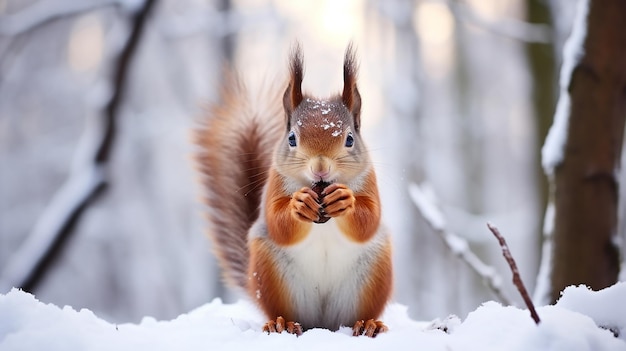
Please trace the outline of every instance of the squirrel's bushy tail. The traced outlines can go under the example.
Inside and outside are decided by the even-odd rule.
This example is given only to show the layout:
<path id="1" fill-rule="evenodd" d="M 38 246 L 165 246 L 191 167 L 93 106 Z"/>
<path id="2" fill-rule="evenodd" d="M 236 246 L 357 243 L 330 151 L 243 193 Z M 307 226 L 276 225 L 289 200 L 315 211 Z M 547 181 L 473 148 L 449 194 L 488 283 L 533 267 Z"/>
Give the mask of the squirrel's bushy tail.
<path id="1" fill-rule="evenodd" d="M 222 89 L 220 102 L 210 107 L 199 128 L 194 131 L 194 142 L 200 147 L 195 158 L 201 177 L 204 194 L 203 199 L 208 207 L 209 233 L 226 282 L 230 285 L 245 289 L 247 282 L 248 250 L 247 243 L 247 232 L 258 216 L 263 188 L 267 178 L 275 145 L 282 132 L 283 114 L 279 92 L 263 89 L 258 93 L 251 93 L 235 75 L 229 75 Z"/>

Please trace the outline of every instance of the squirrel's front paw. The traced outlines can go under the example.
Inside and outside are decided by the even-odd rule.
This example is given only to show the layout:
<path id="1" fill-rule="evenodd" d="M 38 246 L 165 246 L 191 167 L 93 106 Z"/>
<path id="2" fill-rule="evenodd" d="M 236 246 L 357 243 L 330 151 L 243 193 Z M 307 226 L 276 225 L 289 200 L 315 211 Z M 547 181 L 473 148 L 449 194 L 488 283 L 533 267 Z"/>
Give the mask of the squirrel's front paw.
<path id="1" fill-rule="evenodd" d="M 317 201 L 319 197 L 314 191 L 307 187 L 306 186 L 293 194 L 290 202 L 291 214 L 300 220 L 308 222 L 312 222 L 318 219 L 321 206 Z"/>
<path id="2" fill-rule="evenodd" d="M 281 315 L 274 320 L 271 320 L 266 323 L 263 328 L 263 331 L 268 333 L 281 333 L 285 331 L 290 334 L 294 334 L 298 336 L 302 335 L 303 331 L 301 326 L 299 323 L 290 321 L 287 323 Z"/>
<path id="3" fill-rule="evenodd" d="M 370 337 L 376 337 L 380 333 L 388 331 L 388 327 L 381 321 L 372 319 L 365 321 L 361 320 L 356 322 L 353 328 L 353 336 L 358 336 L 362 335 Z"/>
<path id="4" fill-rule="evenodd" d="M 326 216 L 333 217 L 341 216 L 348 211 L 354 209 L 355 197 L 353 191 L 343 184 L 333 183 L 325 188 L 323 192 L 324 197 L 322 205 Z"/>

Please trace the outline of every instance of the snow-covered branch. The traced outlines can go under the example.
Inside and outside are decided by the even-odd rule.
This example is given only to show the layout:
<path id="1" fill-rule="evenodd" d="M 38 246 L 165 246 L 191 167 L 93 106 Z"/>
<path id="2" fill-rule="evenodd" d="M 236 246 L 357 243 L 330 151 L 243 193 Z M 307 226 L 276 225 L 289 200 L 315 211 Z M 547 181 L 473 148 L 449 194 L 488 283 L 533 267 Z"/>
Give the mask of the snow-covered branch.
<path id="1" fill-rule="evenodd" d="M 570 83 L 574 68 L 578 63 L 583 53 L 583 44 L 587 34 L 587 28 L 586 23 L 589 5 L 587 0 L 579 0 L 575 19 L 570 37 L 567 40 L 563 49 L 563 62 L 560 73 L 559 84 L 560 89 L 559 98 L 556 109 L 553 122 L 541 151 L 542 159 L 542 165 L 547 176 L 553 176 L 554 169 L 563 161 L 565 145 L 567 141 L 567 130 L 569 126 L 569 117 L 571 101 L 569 90 Z"/>
<path id="2" fill-rule="evenodd" d="M 483 18 L 472 9 L 470 5 L 464 4 L 457 0 L 448 0 L 447 3 L 450 10 L 457 20 L 469 23 L 477 26 L 489 32 L 514 39 L 529 43 L 548 43 L 552 41 L 552 31 L 548 26 L 540 24 L 535 24 L 513 19 L 504 19 L 496 22 Z"/>
<path id="3" fill-rule="evenodd" d="M 546 305 L 550 303 L 552 266 L 553 244 L 552 234 L 554 225 L 555 207 L 553 199 L 550 199 L 544 216 L 543 239 L 541 254 L 541 260 L 539 270 L 536 281 L 535 289 L 533 295 L 533 302 L 538 305 Z"/>
<path id="4" fill-rule="evenodd" d="M 42 24 L 57 18 L 74 15 L 83 12 L 110 5 L 119 5 L 132 11 L 140 7 L 143 2 L 142 0 L 101 0 L 79 1 L 55 0 L 48 0 L 44 1 L 36 1 L 24 8 L 12 14 L 0 14 L 0 35 L 9 36 L 14 36 L 25 32 Z"/>
<path id="5" fill-rule="evenodd" d="M 134 15 L 132 31 L 126 44 L 119 56 L 113 80 L 114 93 L 104 109 L 102 124 L 89 124 L 77 148 L 74 165 L 66 182 L 57 192 L 36 223 L 33 230 L 23 244 L 11 257 L 0 276 L 0 289 L 4 290 L 13 287 L 21 287 L 27 290 L 32 290 L 51 262 L 58 254 L 64 243 L 70 236 L 74 225 L 94 197 L 106 184 L 106 168 L 115 135 L 116 119 L 125 89 L 129 66 L 136 51 L 149 13 L 154 6 L 155 0 L 146 0 L 143 7 Z"/>
<path id="6" fill-rule="evenodd" d="M 466 240 L 446 230 L 446 226 L 444 216 L 431 198 L 416 184 L 409 184 L 409 193 L 413 202 L 432 229 L 443 241 L 452 253 L 459 258 L 474 272 L 481 277 L 483 281 L 500 302 L 507 305 L 511 305 L 511 300 L 505 295 L 501 288 L 501 277 L 496 272 L 494 268 L 486 264 L 477 256 L 472 252 Z"/>
<path id="7" fill-rule="evenodd" d="M 74 168 L 64 185 L 59 189 L 35 224 L 32 231 L 18 250 L 13 253 L 5 267 L 0 273 L 0 290 L 4 291 L 16 286 L 22 287 L 30 285 L 29 281 L 46 261 L 52 251 L 58 250 L 60 244 L 68 231 L 70 227 L 85 207 L 90 199 L 104 184 L 103 168 L 83 163 Z"/>

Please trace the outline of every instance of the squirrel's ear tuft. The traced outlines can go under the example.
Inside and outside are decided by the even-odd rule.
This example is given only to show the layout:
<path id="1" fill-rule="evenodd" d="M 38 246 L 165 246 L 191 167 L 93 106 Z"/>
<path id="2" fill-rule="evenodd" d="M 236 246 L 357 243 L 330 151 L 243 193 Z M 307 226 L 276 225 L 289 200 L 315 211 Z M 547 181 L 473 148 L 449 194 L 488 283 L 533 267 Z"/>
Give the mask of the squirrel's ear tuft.
<path id="1" fill-rule="evenodd" d="M 344 79 L 344 86 L 342 96 L 342 100 L 344 104 L 353 115 L 356 132 L 359 132 L 360 126 L 361 98 L 356 84 L 358 73 L 358 65 L 356 61 L 355 50 L 352 43 L 350 43 L 347 48 L 345 54 L 343 71 Z"/>
<path id="2" fill-rule="evenodd" d="M 283 96 L 283 103 L 286 114 L 287 122 L 287 129 L 291 129 L 290 122 L 290 117 L 293 112 L 303 100 L 302 88 L 301 88 L 303 77 L 303 57 L 301 48 L 299 43 L 297 41 L 292 49 L 289 62 L 290 70 L 290 77 L 289 84 Z"/>

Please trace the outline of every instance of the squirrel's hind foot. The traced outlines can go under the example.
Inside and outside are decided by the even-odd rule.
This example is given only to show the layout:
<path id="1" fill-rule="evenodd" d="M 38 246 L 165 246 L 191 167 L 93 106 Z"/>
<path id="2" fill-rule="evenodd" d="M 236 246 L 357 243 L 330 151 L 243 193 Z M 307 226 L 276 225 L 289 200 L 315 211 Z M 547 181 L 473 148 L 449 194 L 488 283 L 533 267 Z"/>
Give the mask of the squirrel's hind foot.
<path id="1" fill-rule="evenodd" d="M 370 337 L 376 337 L 379 333 L 383 333 L 388 331 L 388 327 L 381 321 L 372 319 L 366 321 L 362 320 L 355 322 L 353 329 L 353 336 L 357 336 L 364 335 Z"/>
<path id="2" fill-rule="evenodd" d="M 302 327 L 301 327 L 300 323 L 295 322 L 291 321 L 287 322 L 285 320 L 281 315 L 274 320 L 269 320 L 263 327 L 263 331 L 268 333 L 281 333 L 285 331 L 290 334 L 294 334 L 294 335 L 298 336 L 302 335 L 303 331 Z"/>

